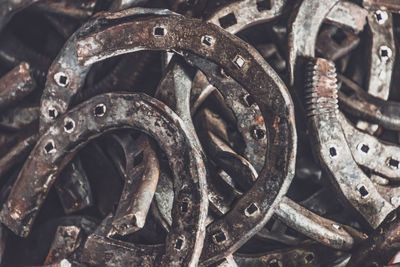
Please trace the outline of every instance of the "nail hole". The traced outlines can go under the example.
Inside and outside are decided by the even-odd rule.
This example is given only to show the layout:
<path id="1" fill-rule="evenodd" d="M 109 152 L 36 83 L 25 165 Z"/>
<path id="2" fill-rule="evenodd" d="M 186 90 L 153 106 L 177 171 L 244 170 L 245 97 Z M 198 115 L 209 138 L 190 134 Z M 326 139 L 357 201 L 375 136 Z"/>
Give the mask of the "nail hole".
<path id="1" fill-rule="evenodd" d="M 55 82 L 60 86 L 63 87 L 67 86 L 69 82 L 68 76 L 64 73 L 63 72 L 59 72 L 55 74 L 54 77 Z"/>
<path id="2" fill-rule="evenodd" d="M 336 44 L 341 45 L 344 41 L 345 39 L 346 41 L 347 36 L 346 34 L 342 29 L 338 28 L 334 34 L 333 33 L 332 38 Z"/>
<path id="3" fill-rule="evenodd" d="M 75 122 L 71 119 L 66 119 L 64 124 L 64 128 L 65 132 L 70 133 L 72 132 L 75 126 Z"/>
<path id="4" fill-rule="evenodd" d="M 214 235 L 213 237 L 215 242 L 217 243 L 221 243 L 225 241 L 226 241 L 226 237 L 224 232 L 221 231 L 215 234 Z"/>
<path id="5" fill-rule="evenodd" d="M 175 244 L 175 249 L 180 250 L 182 248 L 183 244 L 183 240 L 179 238 L 178 238 L 176 243 Z"/>
<path id="6" fill-rule="evenodd" d="M 257 212 L 259 210 L 256 204 L 255 203 L 251 203 L 245 210 L 245 214 L 247 217 L 251 216 Z"/>
<path id="7" fill-rule="evenodd" d="M 399 161 L 395 159 L 391 158 L 389 158 L 388 161 L 388 165 L 393 168 L 396 169 L 400 168 L 399 167 Z"/>
<path id="8" fill-rule="evenodd" d="M 368 191 L 364 185 L 359 185 L 358 184 L 357 189 L 360 194 L 361 198 L 365 198 L 367 197 L 369 193 Z"/>
<path id="9" fill-rule="evenodd" d="M 239 55 L 237 55 L 234 60 L 234 63 L 239 69 L 243 67 L 245 63 L 245 60 Z"/>
<path id="10" fill-rule="evenodd" d="M 184 201 L 184 203 L 183 201 L 180 207 L 182 212 L 185 213 L 188 211 L 188 205 L 189 207 L 188 202 Z"/>
<path id="11" fill-rule="evenodd" d="M 303 258 L 305 259 L 305 263 L 310 263 L 314 260 L 314 256 L 315 257 L 313 253 L 309 253 Z"/>
<path id="12" fill-rule="evenodd" d="M 206 45 L 207 46 L 212 46 L 214 42 L 214 39 L 210 36 L 206 36 L 208 35 L 202 37 L 202 44 Z"/>
<path id="13" fill-rule="evenodd" d="M 369 146 L 364 144 L 360 144 L 359 146 L 359 150 L 366 154 L 368 154 L 369 150 Z"/>
<path id="14" fill-rule="evenodd" d="M 337 152 L 335 147 L 330 147 L 329 149 L 330 157 L 333 158 L 337 156 Z"/>
<path id="15" fill-rule="evenodd" d="M 104 116 L 104 115 L 106 111 L 106 106 L 103 104 L 99 104 L 95 106 L 94 112 L 95 116 L 100 117 Z"/>
<path id="16" fill-rule="evenodd" d="M 265 132 L 263 129 L 255 128 L 252 131 L 252 136 L 254 139 L 258 139 L 259 140 L 264 138 L 266 133 Z"/>
<path id="17" fill-rule="evenodd" d="M 158 26 L 154 28 L 154 36 L 159 37 L 165 36 L 166 32 L 165 28 Z"/>
<path id="18" fill-rule="evenodd" d="M 282 265 L 281 261 L 276 259 L 273 259 L 268 262 L 268 267 L 282 267 Z"/>
<path id="19" fill-rule="evenodd" d="M 55 153 L 56 151 L 55 147 L 54 142 L 53 140 L 50 140 L 45 146 L 44 148 L 46 153 L 48 154 L 52 153 Z"/>
<path id="20" fill-rule="evenodd" d="M 381 46 L 380 49 L 380 56 L 383 61 L 387 61 L 392 55 L 392 51 L 389 47 L 385 46 Z"/>
<path id="21" fill-rule="evenodd" d="M 249 107 L 255 103 L 255 102 L 254 98 L 251 95 L 247 94 L 243 96 L 243 100 L 245 104 Z"/>
<path id="22" fill-rule="evenodd" d="M 379 24 L 383 24 L 387 21 L 388 17 L 388 16 L 387 12 L 381 10 L 377 10 L 375 13 L 375 15 L 376 19 Z"/>
<path id="23" fill-rule="evenodd" d="M 58 117 L 58 112 L 54 107 L 50 107 L 48 110 L 48 114 L 49 118 L 54 119 Z"/>
<path id="24" fill-rule="evenodd" d="M 233 25 L 237 24 L 237 21 L 235 16 L 234 13 L 230 13 L 225 16 L 220 18 L 219 21 L 221 27 L 225 29 Z"/>
<path id="25" fill-rule="evenodd" d="M 267 10 L 271 10 L 272 6 L 272 0 L 260 0 L 262 1 L 257 1 L 257 8 L 259 12 Z"/>

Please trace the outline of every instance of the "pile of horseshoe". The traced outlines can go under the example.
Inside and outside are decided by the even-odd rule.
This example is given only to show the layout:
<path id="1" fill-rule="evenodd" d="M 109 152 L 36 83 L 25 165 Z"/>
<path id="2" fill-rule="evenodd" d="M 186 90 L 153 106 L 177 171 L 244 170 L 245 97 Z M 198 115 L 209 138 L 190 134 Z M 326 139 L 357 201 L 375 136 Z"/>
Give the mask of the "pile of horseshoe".
<path id="1" fill-rule="evenodd" d="M 400 0 L 0 0 L 0 266 L 88 267 L 93 266 L 253 266 L 280 267 L 303 266 L 340 267 L 400 267 L 400 68 L 398 51 L 400 39 Z"/>

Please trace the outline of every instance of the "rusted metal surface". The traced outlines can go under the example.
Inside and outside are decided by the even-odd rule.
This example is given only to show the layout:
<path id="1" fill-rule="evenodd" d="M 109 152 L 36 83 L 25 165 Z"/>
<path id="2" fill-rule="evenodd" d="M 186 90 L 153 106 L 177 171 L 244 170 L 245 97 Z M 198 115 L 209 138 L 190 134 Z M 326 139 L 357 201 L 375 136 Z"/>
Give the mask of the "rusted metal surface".
<path id="1" fill-rule="evenodd" d="M 0 110 L 0 118 L 0 266 L 223 266 L 397 266 L 399 254 L 396 211 L 400 205 L 398 134 L 397 53 L 399 25 L 399 4 L 389 0 L 340 1 L 229 0 L 149 0 L 21 1 L 7 0 L 0 4 L 0 54 Z"/>
<path id="2" fill-rule="evenodd" d="M 321 163 L 339 190 L 340 194 L 364 217 L 373 228 L 376 228 L 394 208 L 393 206 L 380 195 L 372 183 L 353 160 L 351 152 L 339 123 L 338 114 L 337 95 L 336 72 L 334 64 L 327 60 L 318 58 L 309 60 L 305 87 L 307 112 L 309 117 L 309 121 L 315 135 L 313 139 L 315 152 Z"/>
<path id="3" fill-rule="evenodd" d="M 24 62 L 18 66 L 4 76 L 0 80 L 0 108 L 3 109 L 7 107 L 15 104 L 19 101 L 25 97 L 34 90 L 36 86 L 36 82 L 32 76 L 31 76 L 29 64 Z"/>

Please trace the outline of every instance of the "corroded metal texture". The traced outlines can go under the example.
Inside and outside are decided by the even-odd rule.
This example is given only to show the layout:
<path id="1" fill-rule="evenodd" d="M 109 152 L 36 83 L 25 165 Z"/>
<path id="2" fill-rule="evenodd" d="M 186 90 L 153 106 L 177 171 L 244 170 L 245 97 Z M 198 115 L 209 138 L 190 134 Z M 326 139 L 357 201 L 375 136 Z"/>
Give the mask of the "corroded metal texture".
<path id="1" fill-rule="evenodd" d="M 296 266 L 397 266 L 400 262 L 398 227 L 400 199 L 399 94 L 395 89 L 398 82 L 399 2 L 390 0 L 297 0 L 167 0 L 53 0 L 29 1 L 3 0 L 0 4 L 0 266 L 264 266 L 273 267 Z"/>

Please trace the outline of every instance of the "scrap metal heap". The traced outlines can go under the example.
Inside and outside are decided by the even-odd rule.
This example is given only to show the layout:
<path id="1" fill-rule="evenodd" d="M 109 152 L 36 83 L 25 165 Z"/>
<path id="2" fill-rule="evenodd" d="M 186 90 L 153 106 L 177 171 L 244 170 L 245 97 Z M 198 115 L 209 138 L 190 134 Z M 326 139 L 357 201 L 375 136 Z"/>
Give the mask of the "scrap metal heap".
<path id="1" fill-rule="evenodd" d="M 360 266 L 400 266 L 400 91 L 396 89 L 400 81 L 398 53 L 400 38 L 400 2 L 395 0 L 34 0 L 2 0 L 0 7 L 0 266 L 266 266 L 270 267 L 313 266 L 329 267 Z"/>

